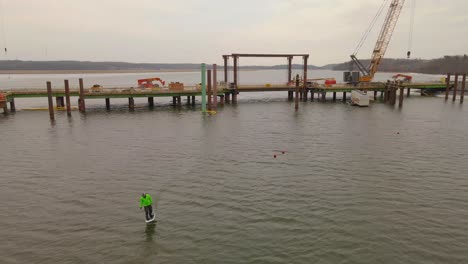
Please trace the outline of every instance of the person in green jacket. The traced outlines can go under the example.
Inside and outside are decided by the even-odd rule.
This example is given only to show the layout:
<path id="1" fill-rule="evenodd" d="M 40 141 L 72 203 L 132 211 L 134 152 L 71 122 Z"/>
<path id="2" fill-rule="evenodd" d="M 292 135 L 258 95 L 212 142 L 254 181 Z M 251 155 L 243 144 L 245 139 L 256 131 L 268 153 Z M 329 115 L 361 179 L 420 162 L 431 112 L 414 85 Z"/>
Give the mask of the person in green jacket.
<path id="1" fill-rule="evenodd" d="M 147 221 L 153 218 L 154 216 L 152 207 L 153 201 L 152 203 L 152 198 L 149 194 L 145 193 L 143 193 L 140 199 L 140 210 L 143 206 L 144 207 L 146 219 Z"/>

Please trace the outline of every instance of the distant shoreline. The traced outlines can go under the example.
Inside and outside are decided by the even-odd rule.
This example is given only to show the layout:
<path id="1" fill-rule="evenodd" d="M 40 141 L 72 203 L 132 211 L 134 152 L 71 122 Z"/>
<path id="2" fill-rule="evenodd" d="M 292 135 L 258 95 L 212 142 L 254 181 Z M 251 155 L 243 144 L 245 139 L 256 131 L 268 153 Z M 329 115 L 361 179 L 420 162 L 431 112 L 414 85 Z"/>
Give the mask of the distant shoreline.
<path id="1" fill-rule="evenodd" d="M 145 70 L 140 70 L 0 70 L 0 75 L 11 74 L 19 74 L 17 75 L 26 74 L 100 74 L 125 73 L 151 73 L 174 72 L 197 72 L 200 70 L 192 69 L 172 69 L 150 70 Z"/>
<path id="2" fill-rule="evenodd" d="M 160 73 L 183 72 L 199 72 L 201 69 L 169 69 L 151 70 L 147 70 L 141 69 L 143 70 L 0 70 L 0 75 L 4 75 L 11 74 L 15 75 L 30 74 L 106 74 L 127 73 Z M 282 69 L 241 69 L 241 71 L 251 71 L 272 70 L 284 70 Z M 223 69 L 218 68 L 218 71 Z M 232 72 L 232 69 L 227 70 Z"/>

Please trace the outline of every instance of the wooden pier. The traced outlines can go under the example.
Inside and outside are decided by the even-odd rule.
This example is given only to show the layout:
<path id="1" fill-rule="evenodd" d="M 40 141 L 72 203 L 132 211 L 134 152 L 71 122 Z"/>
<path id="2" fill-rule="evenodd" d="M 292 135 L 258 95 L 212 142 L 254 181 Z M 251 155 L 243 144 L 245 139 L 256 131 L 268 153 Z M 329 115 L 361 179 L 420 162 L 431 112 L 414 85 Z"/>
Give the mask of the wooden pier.
<path id="1" fill-rule="evenodd" d="M 282 91 L 287 92 L 287 98 L 291 101 L 295 99 L 295 109 L 299 107 L 298 101 L 307 101 L 310 93 L 310 101 L 318 100 L 324 103 L 327 99 L 327 94 L 331 94 L 334 102 L 338 100 L 337 95 L 342 92 L 341 101 L 347 102 L 347 95 L 354 91 L 358 90 L 367 92 L 375 101 L 380 100 L 395 106 L 397 100 L 402 108 L 405 91 L 407 97 L 411 95 L 411 90 L 419 90 L 422 96 L 428 91 L 445 91 L 445 97 L 448 101 L 450 89 L 453 91 L 453 102 L 460 95 L 460 102 L 463 103 L 466 84 L 466 74 L 448 74 L 445 83 L 404 83 L 395 81 L 362 83 L 356 85 L 346 84 L 327 85 L 309 81 L 305 83 L 298 74 L 293 80 L 284 83 L 274 84 L 270 83 L 253 85 L 236 83 L 236 73 L 234 83 L 227 82 L 227 71 L 224 72 L 225 82 L 218 82 L 216 78 L 217 66 L 213 65 L 212 70 L 205 71 L 205 85 L 198 85 L 176 90 L 165 89 L 123 88 L 115 88 L 89 89 L 84 87 L 83 79 L 79 79 L 79 89 L 70 89 L 70 84 L 68 80 L 64 80 L 64 89 L 52 89 L 52 84 L 48 81 L 45 86 L 48 89 L 19 89 L 11 91 L 0 91 L 0 107 L 7 113 L 9 103 L 11 112 L 16 112 L 16 104 L 15 99 L 24 98 L 47 98 L 50 119 L 55 120 L 54 111 L 56 106 L 67 111 L 67 115 L 71 116 L 71 97 L 78 97 L 78 111 L 86 113 L 86 100 L 103 99 L 107 110 L 111 110 L 111 99 L 127 98 L 129 111 L 135 108 L 134 98 L 147 98 L 149 108 L 154 107 L 154 97 L 172 97 L 172 105 L 177 106 L 182 106 L 182 98 L 186 97 L 187 105 L 194 106 L 196 101 L 196 97 L 201 97 L 202 109 L 204 104 L 208 113 L 216 110 L 218 106 L 237 102 L 237 96 L 242 93 L 249 92 L 263 92 Z M 290 65 L 293 55 L 284 53 Z M 226 71 L 228 56 L 223 56 L 226 62 L 224 66 Z M 288 71 L 288 78 L 291 77 L 291 67 Z M 307 62 L 307 57 L 303 57 L 305 66 Z M 248 56 L 245 54 L 238 54 L 237 56 Z M 307 75 L 305 67 L 303 73 Z M 52 98 L 55 97 L 55 106 Z M 454 75 L 455 80 L 451 80 Z"/>

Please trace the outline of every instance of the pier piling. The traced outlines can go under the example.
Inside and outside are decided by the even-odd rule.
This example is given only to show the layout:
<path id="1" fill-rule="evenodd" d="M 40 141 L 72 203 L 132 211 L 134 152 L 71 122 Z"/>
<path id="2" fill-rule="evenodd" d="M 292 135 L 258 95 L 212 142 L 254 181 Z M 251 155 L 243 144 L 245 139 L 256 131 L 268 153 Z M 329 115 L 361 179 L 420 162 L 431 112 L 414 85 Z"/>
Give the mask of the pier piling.
<path id="1" fill-rule="evenodd" d="M 403 106 L 404 94 L 404 87 L 400 87 L 399 98 L 399 107 L 401 108 Z"/>
<path id="2" fill-rule="evenodd" d="M 154 106 L 154 97 L 148 97 L 148 104 L 150 108 L 153 108 Z"/>
<path id="3" fill-rule="evenodd" d="M 333 102 L 337 101 L 336 100 L 336 92 L 333 92 Z"/>
<path id="4" fill-rule="evenodd" d="M 374 101 L 378 100 L 377 99 L 377 90 L 375 90 L 374 93 Z"/>
<path id="5" fill-rule="evenodd" d="M 466 85 L 466 75 L 468 74 L 463 74 L 462 81 L 462 85 L 460 99 L 460 103 L 463 103 L 464 101 L 464 97 Z"/>
<path id="6" fill-rule="evenodd" d="M 193 107 L 195 104 L 195 96 L 192 96 L 192 100 L 191 101 Z"/>
<path id="7" fill-rule="evenodd" d="M 105 98 L 106 110 L 109 111 L 110 109 L 110 98 Z"/>
<path id="8" fill-rule="evenodd" d="M 85 111 L 86 113 L 85 97 L 84 87 L 83 80 L 81 77 L 79 80 L 79 111 L 84 113 Z"/>
<path id="9" fill-rule="evenodd" d="M 134 110 L 135 106 L 134 103 L 134 99 L 133 97 L 129 97 L 128 99 L 129 103 L 129 110 Z"/>
<path id="10" fill-rule="evenodd" d="M 15 102 L 14 98 L 11 98 L 10 105 L 10 111 L 12 112 L 16 112 L 16 109 Z"/>
<path id="11" fill-rule="evenodd" d="M 308 66 L 308 59 L 309 55 L 305 55 L 307 56 L 303 56 L 303 87 L 304 97 L 304 101 L 307 101 L 307 96 L 308 98 L 307 92 L 308 94 L 307 88 L 308 82 L 307 84 Z"/>
<path id="12" fill-rule="evenodd" d="M 451 101 L 455 102 L 456 101 L 458 86 L 459 73 L 455 74 L 455 79 L 453 94 L 453 100 Z"/>
<path id="13" fill-rule="evenodd" d="M 227 89 L 229 87 L 228 78 L 228 57 L 227 55 L 223 55 L 224 67 L 224 81 Z"/>
<path id="14" fill-rule="evenodd" d="M 311 90 L 311 102 L 314 100 L 315 94 L 314 90 Z"/>
<path id="15" fill-rule="evenodd" d="M 446 81 L 446 87 L 445 96 L 445 100 L 448 100 L 449 96 L 450 82 L 451 78 L 451 74 L 449 74 L 451 73 L 447 74 Z"/>
<path id="16" fill-rule="evenodd" d="M 233 71 L 234 86 L 234 90 L 232 94 L 232 103 L 235 104 L 237 103 L 237 98 L 238 80 L 238 60 L 239 58 L 237 56 L 233 56 L 234 72 Z"/>
<path id="17" fill-rule="evenodd" d="M 208 103 L 208 107 L 207 105 L 208 111 L 212 111 L 212 106 L 213 100 L 212 95 L 213 97 L 212 86 L 212 70 L 207 70 L 207 87 Z"/>
<path id="18" fill-rule="evenodd" d="M 68 80 L 64 80 L 65 92 L 66 106 L 67 116 L 71 116 L 71 110 L 70 95 L 69 82 Z"/>
<path id="19" fill-rule="evenodd" d="M 206 64 L 203 63 L 201 67 L 201 81 L 202 99 L 202 112 L 206 112 Z"/>
<path id="20" fill-rule="evenodd" d="M 345 92 L 343 92 L 343 96 L 342 101 L 345 102 L 346 102 L 347 98 L 347 93 Z"/>
<path id="21" fill-rule="evenodd" d="M 176 106 L 176 96 L 173 96 L 172 99 L 172 105 L 175 106 Z"/>
<path id="22" fill-rule="evenodd" d="M 386 103 L 390 102 L 390 96 L 391 82 L 389 81 L 387 81 L 386 85 L 385 83 L 384 92 L 384 102 Z"/>
<path id="23" fill-rule="evenodd" d="M 299 76 L 297 73 L 296 78 L 296 83 L 295 100 L 295 110 L 298 111 L 299 107 L 299 88 L 300 90 L 299 85 Z"/>
<path id="24" fill-rule="evenodd" d="M 412 88 L 407 88 L 407 97 L 410 97 L 411 89 Z"/>
<path id="25" fill-rule="evenodd" d="M 321 99 L 322 102 L 326 102 L 326 93 L 324 90 L 322 93 L 322 101 Z"/>
<path id="26" fill-rule="evenodd" d="M 60 96 L 57 96 L 56 99 L 56 103 L 57 107 L 65 107 L 64 97 Z"/>
<path id="27" fill-rule="evenodd" d="M 218 87 L 217 84 L 217 64 L 213 64 L 213 85 L 212 89 L 213 99 L 213 110 L 217 110 L 218 99 L 217 92 Z"/>
<path id="28" fill-rule="evenodd" d="M 47 86 L 48 104 L 48 108 L 49 112 L 50 120 L 55 120 L 54 111 L 53 101 L 52 94 L 52 86 L 50 81 L 47 82 Z"/>

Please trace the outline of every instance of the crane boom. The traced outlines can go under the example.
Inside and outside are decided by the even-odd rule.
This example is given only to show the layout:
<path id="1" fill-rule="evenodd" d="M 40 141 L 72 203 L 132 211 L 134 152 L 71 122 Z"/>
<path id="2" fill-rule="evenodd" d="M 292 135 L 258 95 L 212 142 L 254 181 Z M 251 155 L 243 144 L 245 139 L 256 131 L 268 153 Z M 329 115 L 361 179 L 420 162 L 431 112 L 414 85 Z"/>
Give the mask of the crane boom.
<path id="1" fill-rule="evenodd" d="M 361 62 L 357 59 L 355 55 L 351 56 L 352 60 L 358 65 L 358 67 L 363 74 L 361 81 L 367 82 L 372 81 L 381 61 L 385 54 L 389 44 L 396 25 L 402 10 L 405 0 L 392 0 L 387 14 L 375 46 L 372 55 L 369 67 L 364 69 Z"/>

